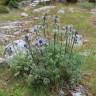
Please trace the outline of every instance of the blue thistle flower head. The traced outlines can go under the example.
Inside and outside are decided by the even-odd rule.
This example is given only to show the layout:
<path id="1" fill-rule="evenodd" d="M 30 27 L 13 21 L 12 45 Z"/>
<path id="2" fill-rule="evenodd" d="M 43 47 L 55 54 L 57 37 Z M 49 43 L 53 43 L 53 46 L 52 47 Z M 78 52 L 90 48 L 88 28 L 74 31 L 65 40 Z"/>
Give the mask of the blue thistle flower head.
<path id="1" fill-rule="evenodd" d="M 33 45 L 40 46 L 44 46 L 48 45 L 48 41 L 44 38 L 40 37 L 37 37 L 35 41 L 34 40 Z"/>

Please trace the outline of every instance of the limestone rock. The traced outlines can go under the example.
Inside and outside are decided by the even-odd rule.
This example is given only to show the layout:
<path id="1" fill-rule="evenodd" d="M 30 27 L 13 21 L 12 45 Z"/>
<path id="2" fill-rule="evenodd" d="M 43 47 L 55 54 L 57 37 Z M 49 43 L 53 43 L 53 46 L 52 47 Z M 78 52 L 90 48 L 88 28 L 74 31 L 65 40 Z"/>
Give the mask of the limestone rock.
<path id="1" fill-rule="evenodd" d="M 0 65 L 6 63 L 6 60 L 4 58 L 0 58 Z"/>
<path id="2" fill-rule="evenodd" d="M 16 54 L 20 52 L 24 53 L 26 51 L 27 47 L 27 45 L 25 41 L 21 40 L 15 40 L 17 41 L 13 41 L 13 42 L 8 44 L 5 48 L 4 55 L 5 57 L 9 57 Z"/>

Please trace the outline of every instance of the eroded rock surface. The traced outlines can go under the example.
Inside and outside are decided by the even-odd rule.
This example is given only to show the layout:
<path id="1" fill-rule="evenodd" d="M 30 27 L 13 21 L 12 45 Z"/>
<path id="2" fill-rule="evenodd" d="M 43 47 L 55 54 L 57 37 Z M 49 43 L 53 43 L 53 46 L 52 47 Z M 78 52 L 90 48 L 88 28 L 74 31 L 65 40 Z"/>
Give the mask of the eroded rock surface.
<path id="1" fill-rule="evenodd" d="M 57 6 L 46 6 L 44 7 L 43 7 L 36 9 L 33 10 L 33 13 L 38 12 L 43 12 L 48 13 L 50 10 L 55 8 Z"/>

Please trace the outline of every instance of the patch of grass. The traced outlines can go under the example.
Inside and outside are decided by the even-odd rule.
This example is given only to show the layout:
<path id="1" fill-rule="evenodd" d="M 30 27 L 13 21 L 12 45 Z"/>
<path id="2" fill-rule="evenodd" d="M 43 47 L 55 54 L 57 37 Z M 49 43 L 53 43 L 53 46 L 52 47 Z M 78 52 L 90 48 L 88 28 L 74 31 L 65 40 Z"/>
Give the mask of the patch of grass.
<path id="1" fill-rule="evenodd" d="M 21 19 L 20 12 L 21 11 L 16 10 L 12 10 L 14 11 L 10 11 L 8 14 L 4 15 L 6 14 L 0 14 L 0 22 L 8 21 L 12 21 Z"/>
<path id="2" fill-rule="evenodd" d="M 0 91 L 0 96 L 5 96 L 4 92 L 2 91 Z"/>
<path id="3" fill-rule="evenodd" d="M 27 20 L 32 19 L 33 13 L 31 11 L 33 10 L 29 10 L 25 13 L 28 13 L 30 15 L 27 17 L 23 17 L 22 18 L 21 13 L 25 11 L 18 9 L 19 10 L 15 9 L 12 9 L 14 10 L 10 10 L 9 13 L 5 14 L 0 14 L 0 22 L 14 21 L 21 20 L 25 20 L 29 19 Z"/>
<path id="4" fill-rule="evenodd" d="M 88 79 L 90 80 L 85 80 L 85 83 L 89 86 L 90 90 L 91 91 L 93 95 L 91 96 L 96 96 L 96 62 L 95 64 L 96 61 L 96 60 L 95 60 L 96 56 L 88 56 L 90 57 L 86 57 L 86 61 L 84 65 L 82 67 L 83 71 L 89 74 L 89 75 Z"/>
<path id="5" fill-rule="evenodd" d="M 9 12 L 7 8 L 4 6 L 0 5 L 0 14 L 3 13 L 8 13 Z"/>
<path id="6" fill-rule="evenodd" d="M 0 46 L 0 56 L 2 56 L 4 51 L 4 47 L 2 46 Z"/>

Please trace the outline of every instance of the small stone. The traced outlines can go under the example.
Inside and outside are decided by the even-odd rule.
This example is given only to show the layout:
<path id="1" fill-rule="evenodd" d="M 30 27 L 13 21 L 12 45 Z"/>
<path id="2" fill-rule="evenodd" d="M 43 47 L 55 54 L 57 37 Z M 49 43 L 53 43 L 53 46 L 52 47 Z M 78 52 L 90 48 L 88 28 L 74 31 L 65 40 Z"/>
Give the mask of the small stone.
<path id="1" fill-rule="evenodd" d="M 20 14 L 22 17 L 28 17 L 28 14 L 24 12 Z"/>
<path id="2" fill-rule="evenodd" d="M 64 94 L 65 94 L 63 90 L 61 89 L 59 93 L 59 96 L 64 96 Z"/>
<path id="3" fill-rule="evenodd" d="M 72 92 L 72 95 L 75 96 L 81 96 L 81 93 L 79 92 L 74 93 L 76 92 Z"/>
<path id="4" fill-rule="evenodd" d="M 65 12 L 63 8 L 57 11 L 59 12 L 56 13 L 60 14 L 64 14 Z"/>
<path id="5" fill-rule="evenodd" d="M 21 32 L 19 31 L 15 32 L 14 31 L 14 36 L 20 36 Z"/>

